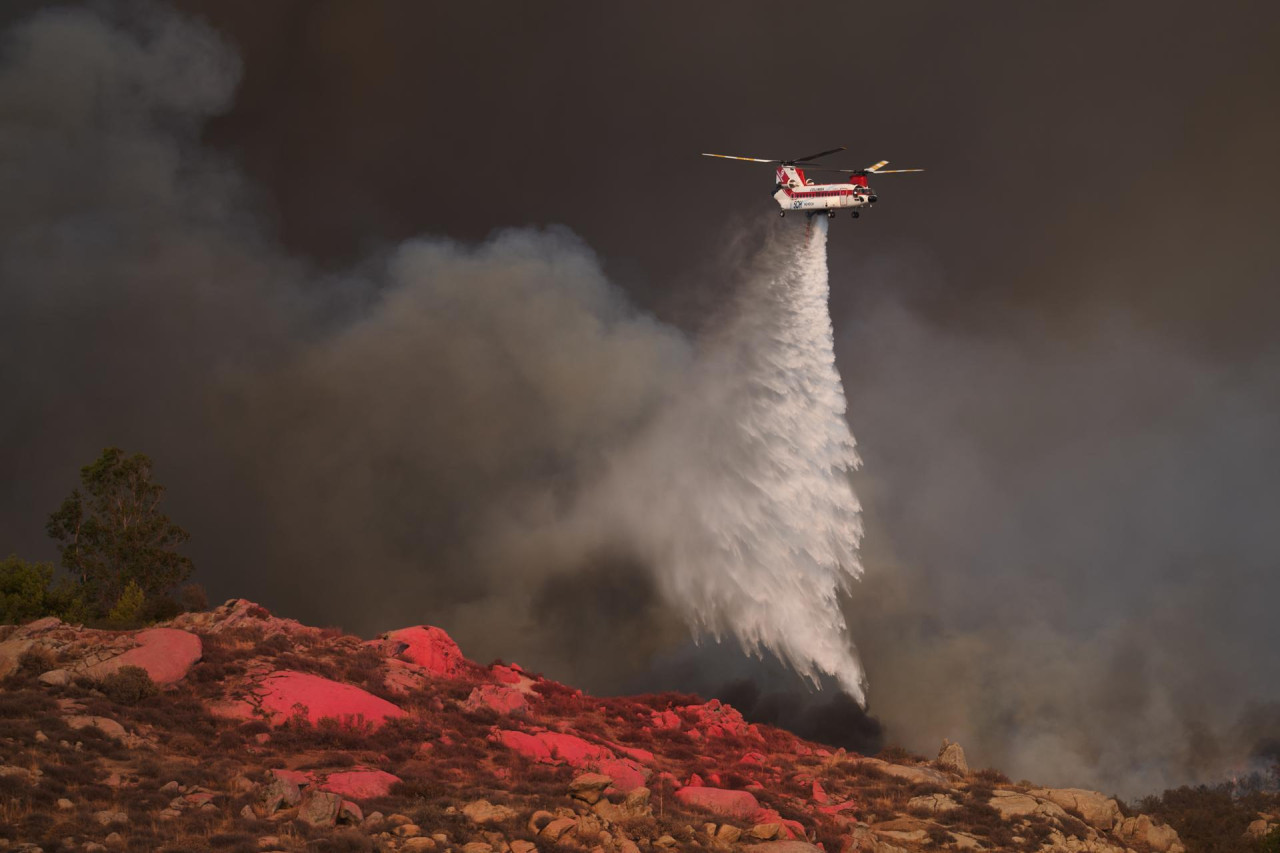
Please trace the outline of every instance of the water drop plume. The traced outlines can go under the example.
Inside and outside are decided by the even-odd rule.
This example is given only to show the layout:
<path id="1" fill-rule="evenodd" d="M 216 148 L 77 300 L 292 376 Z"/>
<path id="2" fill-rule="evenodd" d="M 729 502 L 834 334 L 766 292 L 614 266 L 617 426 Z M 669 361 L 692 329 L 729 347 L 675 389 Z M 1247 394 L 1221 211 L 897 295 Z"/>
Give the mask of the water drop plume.
<path id="1" fill-rule="evenodd" d="M 752 654 L 768 650 L 815 683 L 825 674 L 862 703 L 865 679 L 840 608 L 840 598 L 862 571 L 857 551 L 862 532 L 860 509 L 848 475 L 860 463 L 845 416 L 845 397 L 834 358 L 826 253 L 827 221 L 819 217 L 803 232 L 787 226 L 774 231 L 753 261 L 725 323 L 705 341 L 685 388 L 633 445 L 615 459 L 602 496 L 594 504 L 616 514 L 654 569 L 665 596 L 699 634 L 735 638 Z"/>

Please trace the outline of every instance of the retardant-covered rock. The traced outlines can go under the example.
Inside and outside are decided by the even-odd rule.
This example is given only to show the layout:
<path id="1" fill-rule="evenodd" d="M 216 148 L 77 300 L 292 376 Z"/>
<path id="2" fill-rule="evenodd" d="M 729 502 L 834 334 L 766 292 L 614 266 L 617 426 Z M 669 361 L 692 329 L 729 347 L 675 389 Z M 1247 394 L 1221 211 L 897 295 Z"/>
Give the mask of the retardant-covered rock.
<path id="1" fill-rule="evenodd" d="M 278 724 L 282 723 L 296 712 L 301 712 L 312 724 L 323 718 L 333 718 L 348 723 L 364 722 L 378 726 L 386 720 L 405 716 L 402 709 L 357 687 L 309 674 L 285 670 L 271 673 L 260 680 L 255 690 L 259 705 Z"/>

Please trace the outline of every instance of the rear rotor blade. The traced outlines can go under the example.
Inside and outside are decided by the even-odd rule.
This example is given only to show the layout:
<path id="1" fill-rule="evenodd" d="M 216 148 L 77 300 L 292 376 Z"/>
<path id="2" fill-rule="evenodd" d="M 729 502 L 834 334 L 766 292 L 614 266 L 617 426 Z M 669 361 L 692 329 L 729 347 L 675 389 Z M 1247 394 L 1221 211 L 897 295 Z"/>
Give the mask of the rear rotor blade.
<path id="1" fill-rule="evenodd" d="M 774 159 L 768 159 L 718 154 L 704 153 L 700 156 L 705 156 L 725 159 L 729 159 L 752 162 L 767 163 L 781 163 L 782 161 Z"/>
<path id="2" fill-rule="evenodd" d="M 883 170 L 874 172 L 873 174 L 880 175 L 902 173 L 908 173 L 921 172 L 926 171 L 923 169 L 900 169 L 896 170 Z"/>
<path id="3" fill-rule="evenodd" d="M 889 161 L 883 160 L 869 167 L 865 171 L 871 173 L 875 173 L 884 166 L 888 164 Z"/>
<path id="4" fill-rule="evenodd" d="M 842 146 L 837 148 L 832 149 L 814 154 L 806 155 L 797 158 L 792 162 L 805 161 L 810 161 L 841 151 L 847 150 L 847 147 Z"/>

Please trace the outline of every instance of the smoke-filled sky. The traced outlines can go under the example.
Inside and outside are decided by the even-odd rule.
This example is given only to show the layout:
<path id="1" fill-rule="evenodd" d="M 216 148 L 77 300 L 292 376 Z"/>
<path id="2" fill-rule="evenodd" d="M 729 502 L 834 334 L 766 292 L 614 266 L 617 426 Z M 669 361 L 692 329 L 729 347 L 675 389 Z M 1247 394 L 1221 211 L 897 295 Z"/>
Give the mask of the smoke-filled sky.
<path id="1" fill-rule="evenodd" d="M 786 18 L 776 4 L 435 4 L 187 1 L 139 5 L 18 3 L 0 7 L 0 514 L 0 551 L 50 558 L 42 521 L 75 483 L 76 470 L 109 443 L 150 453 L 210 594 L 258 598 L 278 612 L 370 633 L 421 620 L 450 628 L 474 658 L 503 656 L 596 689 L 691 686 L 714 692 L 728 651 L 687 645 L 688 631 L 638 554 L 605 546 L 579 550 L 544 535 L 580 488 L 678 392 L 704 340 L 749 281 L 758 247 L 778 235 L 768 168 L 696 157 L 702 150 L 780 158 L 847 144 L 835 165 L 862 166 L 883 158 L 927 173 L 877 179 L 880 204 L 860 221 L 835 220 L 828 245 L 836 360 L 864 467 L 853 480 L 864 510 L 863 577 L 844 610 L 869 675 L 869 704 L 889 740 L 929 753 L 945 735 L 1011 775 L 1136 793 L 1238 770 L 1261 739 L 1280 735 L 1280 537 L 1280 357 L 1272 330 L 1280 310 L 1280 157 L 1280 11 L 1273 3 L 817 4 Z M 826 734 L 857 717 L 825 714 Z"/>

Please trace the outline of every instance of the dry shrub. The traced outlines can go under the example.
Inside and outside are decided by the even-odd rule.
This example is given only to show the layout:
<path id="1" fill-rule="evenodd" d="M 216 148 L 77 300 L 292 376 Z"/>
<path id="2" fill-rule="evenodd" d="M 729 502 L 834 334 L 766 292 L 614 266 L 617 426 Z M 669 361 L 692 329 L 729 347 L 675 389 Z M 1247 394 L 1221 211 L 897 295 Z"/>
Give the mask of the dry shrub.
<path id="1" fill-rule="evenodd" d="M 973 773 L 974 780 L 991 785 L 1007 785 L 1012 782 L 1006 775 L 995 769 L 991 768 L 986 768 Z"/>
<path id="2" fill-rule="evenodd" d="M 34 646 L 22 653 L 18 660 L 14 676 L 24 681 L 28 681 L 56 667 L 56 662 L 52 653 L 40 646 Z"/>
<path id="3" fill-rule="evenodd" d="M 124 705 L 136 705 L 158 693 L 158 689 L 145 669 L 137 666 L 123 666 L 104 677 L 98 683 L 99 688 L 111 701 Z"/>
<path id="4" fill-rule="evenodd" d="M 659 711 L 686 706 L 704 704 L 705 700 L 695 694 L 683 693 L 671 691 L 662 693 L 645 694 L 631 697 L 636 704 Z"/>
<path id="5" fill-rule="evenodd" d="M 886 747 L 879 752 L 876 757 L 888 761 L 896 763 L 913 763 L 927 761 L 923 757 L 912 754 L 901 746 L 893 745 Z"/>
<path id="6" fill-rule="evenodd" d="M 258 848 L 255 836 L 242 832 L 220 832 L 210 836 L 208 840 L 209 846 L 215 849 L 221 849 L 241 847 L 245 847 L 256 851 Z"/>
<path id="7" fill-rule="evenodd" d="M 27 719 L 39 713 L 54 714 L 58 713 L 58 704 L 56 700 L 40 691 L 29 689 L 0 691 L 0 719 Z"/>
<path id="8" fill-rule="evenodd" d="M 304 771 L 310 770 L 351 767 L 357 763 L 355 758 L 349 754 L 341 752 L 333 752 L 321 756 L 313 761 L 299 765 L 295 769 Z"/>
<path id="9" fill-rule="evenodd" d="M 993 833 L 1004 825 L 1003 819 L 998 811 L 984 801 L 967 800 L 957 809 L 949 811 L 940 817 L 950 826 L 955 827 L 974 835 L 993 838 Z"/>
<path id="10" fill-rule="evenodd" d="M 253 656 L 266 658 L 275 657 L 293 651 L 293 644 L 285 634 L 274 634 L 259 641 L 253 650 Z"/>

